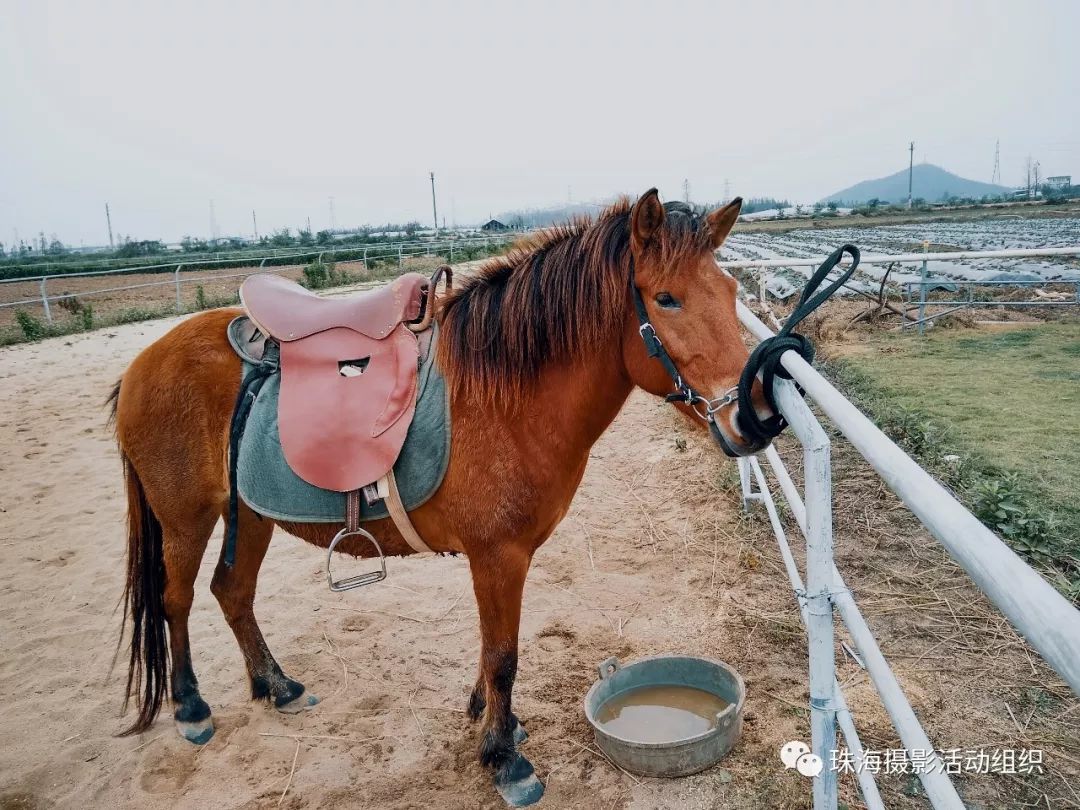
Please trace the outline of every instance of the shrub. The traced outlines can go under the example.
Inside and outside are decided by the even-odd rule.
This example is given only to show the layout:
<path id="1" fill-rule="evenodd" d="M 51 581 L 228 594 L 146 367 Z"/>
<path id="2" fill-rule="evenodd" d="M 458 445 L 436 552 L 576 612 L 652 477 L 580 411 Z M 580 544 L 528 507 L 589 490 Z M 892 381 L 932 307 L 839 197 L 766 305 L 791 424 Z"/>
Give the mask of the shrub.
<path id="1" fill-rule="evenodd" d="M 57 300 L 57 305 L 74 315 L 79 314 L 82 310 L 84 305 L 77 296 L 71 296 L 69 297 L 64 297 Z M 63 295 L 68 296 L 66 292 Z"/>
<path id="2" fill-rule="evenodd" d="M 16 320 L 26 340 L 30 341 L 42 339 L 47 336 L 48 332 L 46 325 L 33 315 L 27 311 L 19 309 L 15 313 Z"/>
<path id="3" fill-rule="evenodd" d="M 91 331 L 94 327 L 93 307 L 89 305 L 84 305 L 79 313 L 81 324 L 83 331 Z"/>
<path id="4" fill-rule="evenodd" d="M 304 286 L 312 290 L 327 288 L 330 284 L 330 273 L 328 267 L 323 263 L 316 261 L 303 268 Z"/>
<path id="5" fill-rule="evenodd" d="M 973 489 L 973 513 L 984 523 L 1008 541 L 1014 548 L 1044 562 L 1051 561 L 1062 550 L 1055 549 L 1051 538 L 1050 523 L 1039 514 L 1022 488 L 1019 477 L 1016 473 L 1007 472 L 998 478 L 984 478 L 975 482 Z"/>
<path id="6" fill-rule="evenodd" d="M 208 308 L 205 290 L 201 284 L 196 286 L 195 306 L 197 310 L 204 310 Z"/>

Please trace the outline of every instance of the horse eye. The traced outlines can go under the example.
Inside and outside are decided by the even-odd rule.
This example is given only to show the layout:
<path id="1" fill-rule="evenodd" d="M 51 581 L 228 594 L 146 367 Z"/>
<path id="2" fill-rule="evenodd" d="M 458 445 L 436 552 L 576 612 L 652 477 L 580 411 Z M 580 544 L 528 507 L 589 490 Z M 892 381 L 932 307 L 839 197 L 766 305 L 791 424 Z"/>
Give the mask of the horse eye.
<path id="1" fill-rule="evenodd" d="M 656 296 L 655 300 L 658 305 L 664 308 L 676 309 L 681 307 L 681 303 L 669 293 L 665 292 L 661 292 Z"/>

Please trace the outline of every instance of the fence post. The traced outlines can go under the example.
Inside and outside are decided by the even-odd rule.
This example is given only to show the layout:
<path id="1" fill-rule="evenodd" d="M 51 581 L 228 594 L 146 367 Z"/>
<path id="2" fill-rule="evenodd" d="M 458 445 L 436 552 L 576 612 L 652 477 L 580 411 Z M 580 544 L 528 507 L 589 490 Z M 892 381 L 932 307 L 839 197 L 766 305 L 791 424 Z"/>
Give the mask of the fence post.
<path id="1" fill-rule="evenodd" d="M 403 265 L 403 252 L 402 254 L 403 247 L 400 242 L 398 245 L 398 258 L 399 262 L 398 266 L 400 270 Z"/>
<path id="2" fill-rule="evenodd" d="M 453 256 L 454 244 L 452 240 L 449 244 L 449 263 L 453 263 L 454 258 Z"/>
<path id="3" fill-rule="evenodd" d="M 176 301 L 176 313 L 182 313 L 183 309 L 181 293 L 181 288 L 180 271 L 184 264 L 178 264 L 174 274 Z"/>
<path id="4" fill-rule="evenodd" d="M 921 267 L 919 307 L 918 316 L 919 321 L 918 326 L 919 335 L 925 334 L 925 316 L 927 285 L 928 269 L 927 262 L 924 258 Z M 923 246 L 923 250 L 924 254 L 928 252 L 929 242 L 924 239 Z"/>
<path id="5" fill-rule="evenodd" d="M 363 257 L 362 259 L 365 272 L 368 271 L 367 257 L 368 253 L 368 248 L 366 245 L 363 249 Z"/>
<path id="6" fill-rule="evenodd" d="M 823 438 L 805 448 L 805 501 L 807 513 L 806 584 L 806 599 L 808 615 L 811 746 L 813 752 L 823 759 L 823 770 L 814 780 L 813 790 L 815 810 L 835 810 L 838 804 L 837 773 L 831 766 L 831 753 L 836 747 L 836 729 L 834 634 L 832 599 L 833 579 L 833 555 L 830 450 L 828 439 Z"/>
<path id="7" fill-rule="evenodd" d="M 42 276 L 40 283 L 40 292 L 42 300 L 44 312 L 47 323 L 52 324 L 53 320 L 47 294 L 46 285 L 47 277 Z"/>

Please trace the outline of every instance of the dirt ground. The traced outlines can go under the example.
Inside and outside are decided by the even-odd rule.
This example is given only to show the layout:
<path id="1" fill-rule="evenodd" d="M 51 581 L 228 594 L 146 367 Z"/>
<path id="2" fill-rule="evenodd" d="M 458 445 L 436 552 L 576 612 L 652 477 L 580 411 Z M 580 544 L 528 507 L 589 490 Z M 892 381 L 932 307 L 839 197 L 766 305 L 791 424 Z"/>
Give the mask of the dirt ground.
<path id="1" fill-rule="evenodd" d="M 323 699 L 312 712 L 290 717 L 249 700 L 243 660 L 208 586 L 220 530 L 201 570 L 191 622 L 193 656 L 203 695 L 213 708 L 217 735 L 197 749 L 176 735 L 168 708 L 149 732 L 120 739 L 121 670 L 109 670 L 120 624 L 117 602 L 123 586 L 124 508 L 120 468 L 102 405 L 108 389 L 138 351 L 178 322 L 172 318 L 0 349 L 0 699 L 0 808 L 503 807 L 476 761 L 477 733 L 463 713 L 479 657 L 478 625 L 465 559 L 391 559 L 387 582 L 341 595 L 326 590 L 322 553 L 284 534 L 277 535 L 264 564 L 256 608 L 266 639 L 286 671 Z M 779 765 L 778 750 L 787 740 L 808 739 L 805 639 L 774 541 L 761 515 L 743 516 L 736 495 L 736 469 L 660 402 L 637 393 L 596 447 L 570 514 L 538 554 L 526 588 L 515 708 L 531 736 L 523 749 L 548 787 L 541 808 L 809 808 L 809 781 Z M 971 807 L 1080 807 L 1080 711 L 1066 688 L 1012 632 L 851 452 L 837 446 L 836 479 L 838 561 L 935 744 L 941 748 L 1046 747 L 1047 772 L 1038 777 L 964 776 L 958 783 Z M 640 779 L 619 772 L 598 755 L 581 704 L 598 662 L 613 654 L 625 659 L 680 650 L 725 659 L 746 677 L 748 698 L 743 739 L 719 767 L 679 781 Z M 865 744 L 881 749 L 900 746 L 864 672 L 837 646 L 838 673 Z M 915 779 L 881 778 L 888 807 L 926 807 Z M 840 794 L 849 807 L 861 807 L 852 777 L 843 776 Z M 344 573 L 362 565 L 346 559 L 336 565 Z M 784 451 L 798 472 L 798 453 Z"/>

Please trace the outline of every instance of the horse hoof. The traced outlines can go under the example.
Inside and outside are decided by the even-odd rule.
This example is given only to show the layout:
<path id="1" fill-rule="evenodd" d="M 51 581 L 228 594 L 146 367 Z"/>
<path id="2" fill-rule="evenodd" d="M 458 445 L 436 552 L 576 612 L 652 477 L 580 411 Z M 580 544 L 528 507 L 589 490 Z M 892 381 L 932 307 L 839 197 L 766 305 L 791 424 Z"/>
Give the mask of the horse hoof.
<path id="1" fill-rule="evenodd" d="M 513 730 L 513 738 L 515 745 L 520 745 L 526 741 L 529 737 L 528 733 L 518 720 Z"/>
<path id="2" fill-rule="evenodd" d="M 534 804 L 540 800 L 544 792 L 544 785 L 536 776 L 530 762 L 518 753 L 515 758 L 494 780 L 495 787 L 509 807 L 525 807 Z"/>
<path id="3" fill-rule="evenodd" d="M 177 728 L 182 737 L 188 741 L 196 745 L 204 745 L 213 737 L 214 731 L 213 722 L 211 716 L 199 721 L 176 721 Z"/>
<path id="4" fill-rule="evenodd" d="M 319 703 L 319 699 L 314 695 L 309 693 L 304 693 L 290 701 L 276 707 L 278 711 L 288 714 L 294 714 L 311 709 Z"/>

